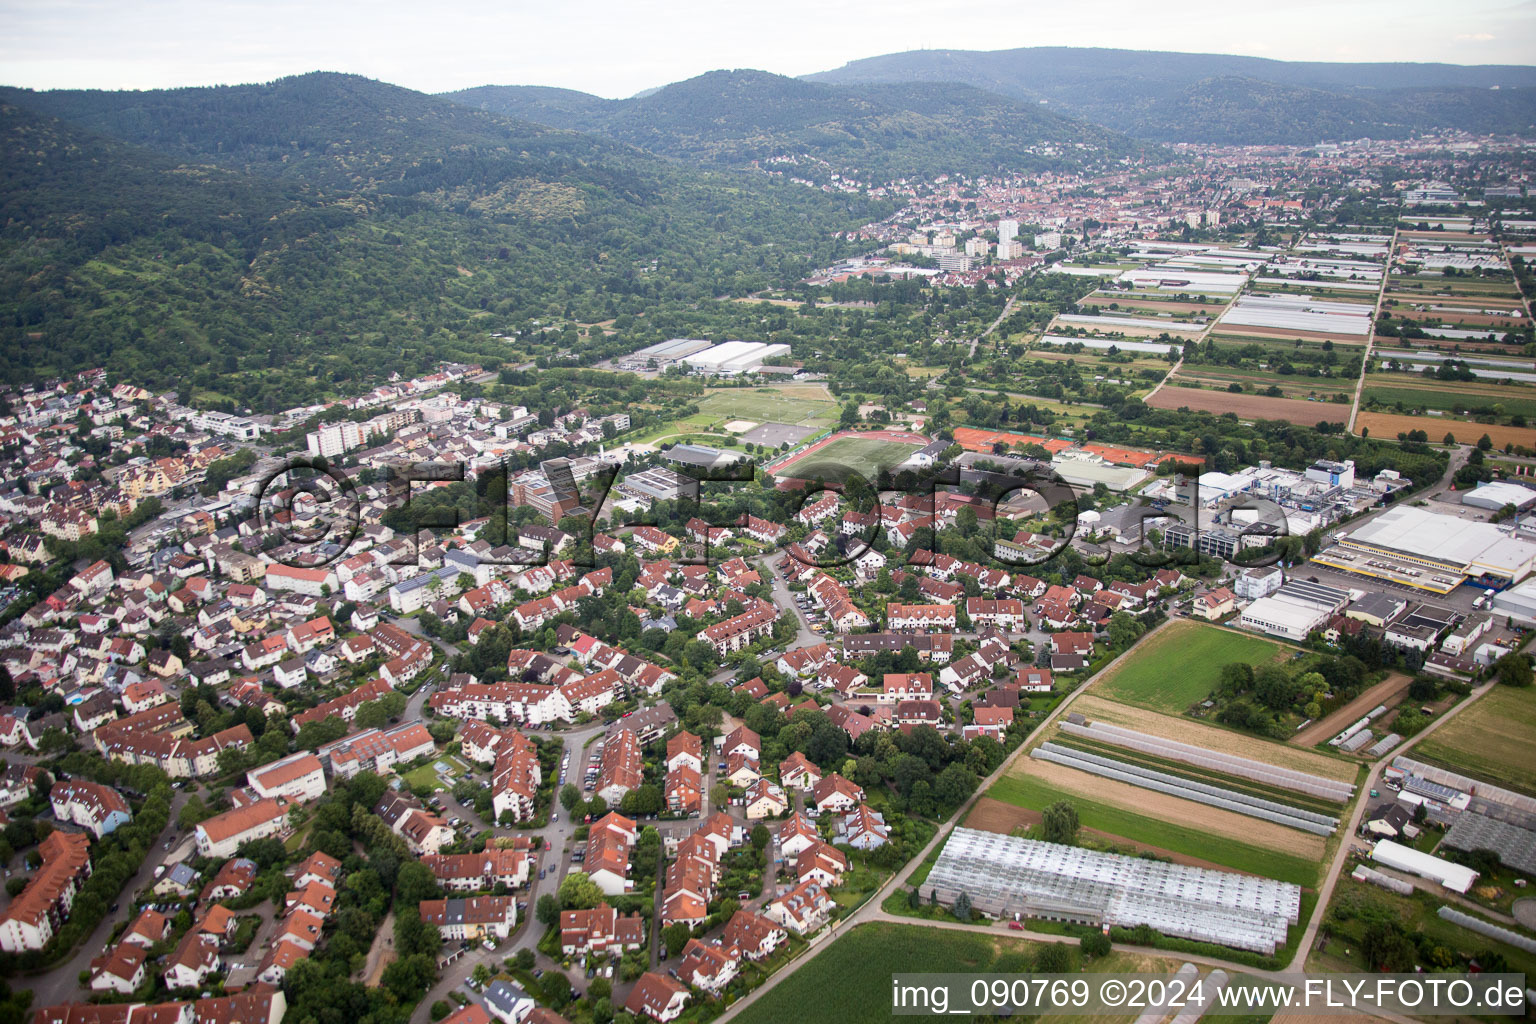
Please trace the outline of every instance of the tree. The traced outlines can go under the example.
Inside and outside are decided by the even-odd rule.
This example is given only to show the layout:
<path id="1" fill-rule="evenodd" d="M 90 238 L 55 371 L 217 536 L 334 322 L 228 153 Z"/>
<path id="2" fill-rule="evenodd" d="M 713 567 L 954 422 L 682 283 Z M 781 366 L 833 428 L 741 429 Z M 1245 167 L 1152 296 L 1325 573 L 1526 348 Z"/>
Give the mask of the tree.
<path id="1" fill-rule="evenodd" d="M 760 853 L 767 845 L 770 838 L 769 830 L 763 824 L 759 823 L 752 828 L 750 835 L 750 839 L 755 850 Z"/>
<path id="2" fill-rule="evenodd" d="M 972 903 L 968 894 L 963 891 L 956 896 L 952 908 L 953 916 L 962 921 L 970 921 L 972 917 Z"/>
<path id="3" fill-rule="evenodd" d="M 419 861 L 411 860 L 401 866 L 396 877 L 396 899 L 405 905 L 414 906 L 425 900 L 440 898 L 442 893 L 437 881 L 430 868 Z"/>
<path id="4" fill-rule="evenodd" d="M 1108 636 L 1112 647 L 1117 650 L 1127 649 L 1145 633 L 1145 627 L 1139 620 L 1122 610 L 1117 610 L 1111 615 L 1108 626 Z"/>
<path id="5" fill-rule="evenodd" d="M 691 930 L 685 922 L 675 922 L 661 929 L 661 937 L 669 957 L 674 957 L 678 955 L 691 937 Z"/>
<path id="6" fill-rule="evenodd" d="M 1514 651 L 1501 657 L 1496 665 L 1497 679 L 1502 684 L 1522 688 L 1531 686 L 1533 682 L 1533 671 L 1529 659 L 1522 652 Z"/>
<path id="7" fill-rule="evenodd" d="M 1042 810 L 1042 834 L 1044 841 L 1070 846 L 1076 844 L 1079 825 L 1078 813 L 1071 802 L 1062 800 L 1054 802 Z"/>
<path id="8" fill-rule="evenodd" d="M 561 788 L 560 799 L 561 805 L 568 813 L 573 811 L 576 805 L 580 803 L 582 799 L 581 790 L 573 783 L 567 783 Z"/>
<path id="9" fill-rule="evenodd" d="M 596 906 L 603 898 L 602 890 L 590 878 L 584 871 L 573 871 L 559 884 L 558 895 L 562 909 L 589 909 Z"/>
<path id="10" fill-rule="evenodd" d="M 1070 951 L 1067 946 L 1057 943 L 1051 943 L 1041 948 L 1036 957 L 1035 969 L 1038 974 L 1059 974 L 1068 972 L 1072 965 L 1072 959 Z"/>
<path id="11" fill-rule="evenodd" d="M 1490 436 L 1486 433 L 1477 441 L 1477 448 L 1481 451 L 1485 452 L 1492 449 L 1493 444 Z"/>
<path id="12" fill-rule="evenodd" d="M 538 921 L 548 927 L 552 927 L 558 924 L 561 911 L 561 900 L 553 894 L 546 893 L 540 896 L 536 904 L 535 915 Z"/>
<path id="13" fill-rule="evenodd" d="M 1101 931 L 1096 931 L 1081 938 L 1079 949 L 1085 957 L 1096 959 L 1107 955 L 1111 950 L 1111 942 L 1108 936 Z"/>
<path id="14" fill-rule="evenodd" d="M 1416 959 L 1417 948 L 1400 923 L 1394 920 L 1379 920 L 1367 925 L 1361 939 L 1361 951 L 1367 963 L 1377 970 L 1392 973 L 1411 971 Z"/>

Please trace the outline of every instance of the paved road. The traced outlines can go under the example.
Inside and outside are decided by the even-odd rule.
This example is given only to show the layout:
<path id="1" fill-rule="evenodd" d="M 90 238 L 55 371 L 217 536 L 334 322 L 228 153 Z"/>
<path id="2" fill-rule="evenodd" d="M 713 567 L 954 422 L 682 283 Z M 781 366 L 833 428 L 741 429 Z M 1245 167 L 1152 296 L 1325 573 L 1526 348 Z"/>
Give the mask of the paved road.
<path id="1" fill-rule="evenodd" d="M 154 869 L 174 858 L 179 859 L 183 847 L 190 843 L 190 838 L 183 838 L 167 851 L 164 839 L 171 835 L 183 836 L 176 827 L 177 815 L 193 794 L 191 788 L 174 791 L 167 829 L 159 837 L 138 871 L 123 888 L 119 913 L 107 913 L 88 939 L 83 942 L 71 958 L 39 977 L 26 980 L 33 992 L 33 1006 L 46 1006 L 85 999 L 85 992 L 79 987 L 78 974 L 88 968 L 91 960 L 102 953 L 116 924 L 124 918 L 135 895 L 154 880 Z"/>
<path id="2" fill-rule="evenodd" d="M 540 894 L 554 892 L 572 864 L 570 856 L 575 847 L 573 835 L 580 822 L 572 819 L 557 802 L 560 784 L 556 783 L 553 813 L 560 817 L 542 829 L 495 829 L 497 835 L 526 834 L 548 842 L 551 850 L 539 853 L 538 865 L 532 870 L 528 890 L 516 894 L 527 901 L 527 910 L 516 934 L 493 952 L 477 944 L 442 972 L 442 976 L 418 1005 L 412 1017 L 412 1024 L 427 1024 L 431 1004 L 467 982 L 478 964 L 485 963 L 494 968 L 523 948 L 535 949 L 545 927 L 532 917 Z M 578 780 L 588 755 L 582 750 L 586 743 L 604 732 L 606 724 L 600 722 L 557 733 L 570 757 L 568 781 Z M 580 989 L 581 973 L 571 972 L 572 982 Z M 540 867 L 546 871 L 542 881 L 537 875 Z"/>

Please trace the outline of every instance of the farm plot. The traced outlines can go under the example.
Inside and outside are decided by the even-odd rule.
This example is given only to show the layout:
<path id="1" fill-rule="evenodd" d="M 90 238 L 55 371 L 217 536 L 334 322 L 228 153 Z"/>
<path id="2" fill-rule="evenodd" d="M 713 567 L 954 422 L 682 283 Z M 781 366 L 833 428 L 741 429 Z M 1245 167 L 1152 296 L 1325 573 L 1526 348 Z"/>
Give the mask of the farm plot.
<path id="1" fill-rule="evenodd" d="M 1364 411 L 1358 412 L 1352 428 L 1356 434 L 1368 429 L 1372 437 L 1395 438 L 1398 434 L 1418 430 L 1426 431 L 1432 443 L 1440 443 L 1447 432 L 1459 443 L 1473 443 L 1486 433 L 1496 448 L 1508 444 L 1536 449 L 1536 429 L 1484 424 L 1455 419 L 1449 416 L 1416 416 Z"/>
<path id="2" fill-rule="evenodd" d="M 1146 400 L 1147 404 L 1156 408 L 1176 410 L 1182 408 L 1219 414 L 1233 413 L 1243 420 L 1276 420 L 1311 427 L 1320 421 L 1343 422 L 1348 416 L 1348 405 L 1343 405 L 1239 393 L 1220 392 L 1194 387 L 1176 386 L 1181 377 L 1177 374 L 1171 383 Z"/>
<path id="3" fill-rule="evenodd" d="M 1094 750 L 1088 745 L 1047 742 L 1030 753 L 1032 758 L 1087 774 L 1124 783 L 1150 793 L 1171 796 L 1207 807 L 1213 807 L 1320 836 L 1331 835 L 1338 827 L 1338 816 L 1303 807 L 1240 787 L 1220 785 L 1194 776 L 1197 772 L 1166 770 L 1175 766 L 1143 763 L 1137 756 L 1117 757 Z"/>
<path id="4" fill-rule="evenodd" d="M 989 797 L 1038 811 L 1059 800 L 1068 800 L 1076 807 L 1081 825 L 1110 835 L 1213 862 L 1227 868 L 1308 886 L 1316 884 L 1325 849 L 1324 839 L 1278 825 L 1092 776 L 1057 765 L 1026 759 L 986 791 Z"/>
<path id="5" fill-rule="evenodd" d="M 1212 725 L 1130 706 L 1107 699 L 1097 694 L 1097 685 L 1074 700 L 1072 709 L 1091 721 L 1102 722 L 1180 742 L 1193 744 L 1214 752 L 1252 759 L 1283 768 L 1307 773 L 1342 782 L 1353 783 L 1358 775 L 1358 766 L 1320 752 L 1286 745 Z"/>
<path id="6" fill-rule="evenodd" d="M 1467 707 L 1415 748 L 1414 756 L 1536 796 L 1536 743 L 1531 742 L 1536 733 L 1536 689 L 1519 689 L 1497 686 Z"/>
<path id="7" fill-rule="evenodd" d="M 789 1020 L 817 1024 L 887 1024 L 891 1019 L 891 974 L 903 972 L 997 973 L 1016 974 L 1027 970 L 1040 943 L 1012 937 L 922 926 L 878 922 L 859 925 L 833 940 L 831 945 L 750 1005 L 736 1019 L 742 1024 L 776 1024 Z M 1117 951 L 1094 965 L 1096 971 L 1172 972 L 1179 960 Z M 1134 1014 L 1073 1018 L 1088 1024 L 1117 1024 L 1134 1020 Z"/>
<path id="8" fill-rule="evenodd" d="M 1174 621 L 1146 640 L 1092 686 L 1098 696 L 1177 715 L 1207 697 L 1218 682 L 1221 666 L 1231 662 L 1245 662 L 1256 665 L 1274 661 L 1284 656 L 1287 648 L 1264 638 L 1189 621 Z"/>
<path id="9" fill-rule="evenodd" d="M 1226 303 L 1217 301 L 1204 302 L 1166 300 L 1145 296 L 1129 296 L 1124 293 L 1098 291 L 1079 301 L 1079 306 L 1092 306 L 1119 314 L 1160 316 L 1166 314 L 1172 317 L 1210 317 L 1220 312 Z"/>
<path id="10" fill-rule="evenodd" d="M 1283 392 L 1279 397 L 1307 400 L 1331 401 L 1335 395 L 1352 395 L 1355 380 L 1336 377 L 1320 378 L 1293 374 L 1287 375 L 1257 370 L 1186 364 L 1180 371 L 1178 377 L 1181 382 L 1190 382 L 1218 391 L 1228 391 L 1233 383 L 1238 383 L 1247 393 L 1262 393 L 1273 387 Z"/>

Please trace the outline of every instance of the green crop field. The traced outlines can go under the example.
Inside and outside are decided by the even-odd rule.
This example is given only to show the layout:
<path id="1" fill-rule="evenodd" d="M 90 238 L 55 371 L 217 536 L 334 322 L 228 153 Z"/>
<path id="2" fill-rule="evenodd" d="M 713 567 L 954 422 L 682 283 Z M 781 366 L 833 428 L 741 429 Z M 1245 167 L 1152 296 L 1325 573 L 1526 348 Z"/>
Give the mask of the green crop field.
<path id="1" fill-rule="evenodd" d="M 1168 713 L 1181 714 L 1191 706 L 1207 697 L 1218 681 L 1221 667 L 1230 662 L 1245 662 L 1256 665 L 1276 660 L 1289 650 L 1278 643 L 1262 638 L 1193 622 L 1173 622 L 1136 647 L 1108 673 L 1092 684 L 1095 693 L 1099 696 Z"/>
<path id="2" fill-rule="evenodd" d="M 1399 387 L 1367 385 L 1364 392 L 1365 401 L 1376 400 L 1389 406 L 1401 401 L 1407 411 L 1419 408 L 1449 411 L 1457 406 L 1467 409 L 1489 409 L 1498 404 L 1507 415 L 1519 414 L 1531 418 L 1536 418 L 1536 388 L 1525 389 L 1526 395 L 1517 394 L 1513 387 L 1473 385 L 1469 382 L 1445 382 L 1429 387 Z"/>
<path id="3" fill-rule="evenodd" d="M 898 972 L 1017 972 L 1028 969 L 1035 944 L 1018 940 L 1006 941 L 979 934 L 909 925 L 878 923 L 861 925 L 837 938 L 831 946 L 738 1015 L 739 1024 L 775 1024 L 792 1020 L 815 1024 L 858 1024 L 891 1020 L 891 974 Z M 1001 954 L 994 949 L 994 943 L 1005 947 Z"/>
<path id="4" fill-rule="evenodd" d="M 1322 864 L 1298 856 L 1253 846 L 1191 827 L 1140 815 L 1130 811 L 1095 802 L 1074 794 L 1069 799 L 1076 808 L 1081 826 L 1131 841 L 1258 875 L 1309 887 L 1317 884 Z M 1027 775 L 1007 774 L 986 791 L 986 796 L 1021 807 L 1037 811 L 1062 798 L 1062 793 L 1041 780 Z"/>
<path id="5" fill-rule="evenodd" d="M 830 482 L 842 482 L 855 472 L 873 482 L 882 469 L 892 469 L 904 462 L 919 446 L 910 443 L 863 437 L 846 437 L 837 439 L 809 456 L 781 469 L 782 474 L 792 478 L 809 480 L 820 478 Z"/>
<path id="6" fill-rule="evenodd" d="M 786 1020 L 809 1024 L 873 1024 L 892 1020 L 892 974 L 902 972 L 1027 974 L 1040 943 L 998 934 L 983 934 L 921 926 L 880 922 L 860 925 L 832 940 L 831 945 L 747 1008 L 736 1018 L 742 1024 L 777 1024 Z M 1092 964 L 1092 971 L 1171 972 L 1179 959 L 1116 951 Z M 1129 1014 L 1056 1018 L 1081 1024 L 1108 1024 L 1131 1021 Z M 1233 1024 L 1252 1024 L 1248 1021 L 1233 1020 Z"/>
<path id="7" fill-rule="evenodd" d="M 1519 689 L 1497 686 L 1458 714 L 1415 748 L 1414 756 L 1536 796 L 1536 743 L 1531 742 L 1536 733 L 1536 688 Z"/>

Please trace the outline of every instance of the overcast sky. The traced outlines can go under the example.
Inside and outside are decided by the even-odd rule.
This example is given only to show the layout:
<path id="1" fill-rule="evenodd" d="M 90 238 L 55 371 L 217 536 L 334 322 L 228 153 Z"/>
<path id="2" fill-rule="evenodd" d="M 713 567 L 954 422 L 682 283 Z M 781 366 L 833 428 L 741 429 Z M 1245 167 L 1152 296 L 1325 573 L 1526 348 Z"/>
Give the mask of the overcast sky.
<path id="1" fill-rule="evenodd" d="M 316 70 L 350 72 L 433 93 L 482 84 L 552 84 L 616 98 L 719 68 L 757 68 L 793 76 L 828 69 L 858 58 L 911 49 L 999 49 L 1037 45 L 1097 46 L 1244 54 L 1284 59 L 1527 64 L 1536 59 L 1536 0 L 1274 0 L 1261 4 L 1236 0 L 1022 0 L 960 3 L 947 0 L 783 0 L 688 0 L 567 3 L 523 0 L 424 3 L 393 0 L 0 0 L 0 83 L 34 87 L 146 88 L 252 82 Z"/>

